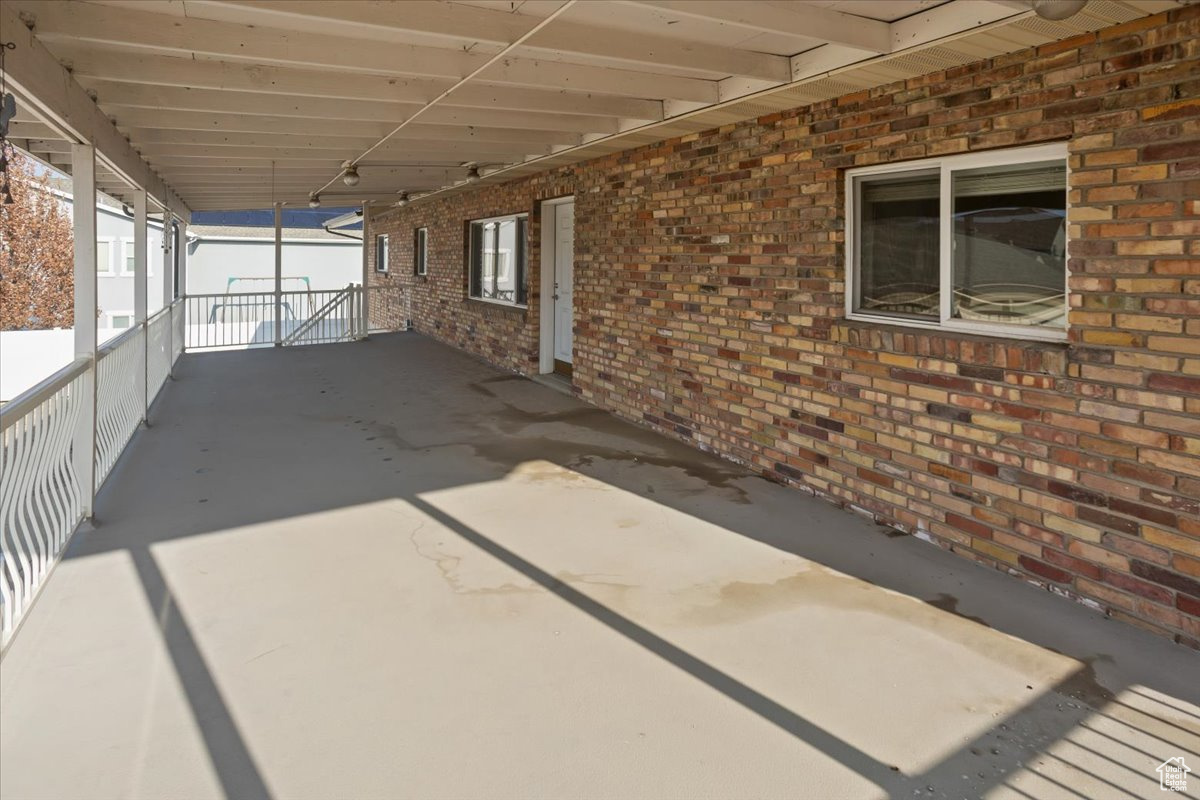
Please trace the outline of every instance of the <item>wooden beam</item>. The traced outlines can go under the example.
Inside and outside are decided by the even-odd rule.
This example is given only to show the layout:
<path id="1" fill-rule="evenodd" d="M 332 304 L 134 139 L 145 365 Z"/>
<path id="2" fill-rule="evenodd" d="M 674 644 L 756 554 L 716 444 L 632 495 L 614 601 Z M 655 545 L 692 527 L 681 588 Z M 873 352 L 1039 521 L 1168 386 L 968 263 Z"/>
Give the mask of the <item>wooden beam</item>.
<path id="1" fill-rule="evenodd" d="M 350 78 L 344 72 L 300 67 L 285 67 L 212 60 L 203 60 L 139 51 L 121 51 L 82 41 L 63 41 L 55 43 L 55 53 L 80 76 L 138 83 L 336 98 L 424 103 L 437 96 L 455 81 L 447 79 L 358 74 Z M 518 88 L 483 76 L 452 95 L 465 105 L 479 105 L 492 94 L 501 108 L 523 109 L 526 102 L 543 103 L 534 96 L 569 92 L 573 98 L 580 95 L 601 99 L 640 99 L 653 96 L 643 74 L 617 70 L 603 82 L 590 81 L 567 70 L 570 86 Z M 671 76 L 656 76 L 652 88 L 663 97 L 691 102 L 716 102 L 717 92 L 716 82 Z M 640 113 L 621 115 L 639 117 Z"/>
<path id="2" fill-rule="evenodd" d="M 429 41 L 429 35 L 443 38 L 450 49 L 469 47 L 490 55 L 518 38 L 545 17 L 487 9 L 470 9 L 448 3 L 421 3 L 383 4 L 346 0 L 333 3 L 298 3 L 275 0 L 248 2 L 229 1 L 203 2 L 189 4 L 189 16 L 276 29 L 390 42 Z M 694 70 L 700 72 L 786 80 L 787 70 L 786 57 L 713 44 L 698 46 L 685 40 L 628 30 L 615 30 L 563 19 L 544 29 L 521 48 L 559 52 L 567 62 L 583 57 L 597 57 L 652 67 Z"/>
<path id="3" fill-rule="evenodd" d="M 180 111 L 164 113 L 149 109 L 104 103 L 103 107 L 121 128 L 149 128 L 183 130 L 235 131 L 265 133 L 286 133 L 333 137 L 346 136 L 381 136 L 391 128 L 385 123 L 330 119 L 323 117 L 282 117 L 266 115 Z M 583 133 L 613 133 L 619 129 L 618 121 L 605 118 L 574 115 L 557 115 L 511 112 L 490 112 L 478 110 L 434 107 L 420 118 L 423 126 L 479 126 L 520 130 L 564 132 L 566 142 Z M 394 122 L 403 121 L 401 115 Z"/>
<path id="4" fill-rule="evenodd" d="M 169 163 L 178 158 L 209 159 L 214 161 L 251 160 L 300 160 L 318 162 L 335 160 L 339 166 L 341 161 L 354 155 L 353 148 L 302 148 L 238 146 L 216 147 L 205 145 L 148 144 L 139 146 L 140 152 L 152 163 Z M 521 160 L 531 154 L 520 148 L 494 149 L 456 143 L 431 143 L 420 148 L 406 146 L 382 148 L 371 155 L 380 160 L 405 158 L 435 161 L 485 161 L 495 163 L 510 163 Z"/>
<path id="5" fill-rule="evenodd" d="M 390 141 L 405 142 L 418 146 L 425 142 L 444 142 L 477 143 L 485 147 L 495 144 L 515 145 L 532 151 L 554 145 L 581 143 L 581 136 L 565 134 L 545 136 L 535 132 L 524 132 L 501 129 L 456 128 L 447 126 L 413 126 L 405 129 Z M 125 128 L 125 132 L 136 146 L 152 143 L 166 143 L 221 146 L 238 145 L 261 146 L 322 146 L 329 146 L 330 142 L 323 139 L 316 140 L 303 134 L 206 131 L 141 128 Z M 348 135 L 335 141 L 338 147 L 368 147 L 379 138 Z"/>
<path id="6" fill-rule="evenodd" d="M 148 48 L 158 52 L 249 63 L 383 75 L 457 78 L 470 72 L 488 59 L 486 54 L 332 36 L 327 34 L 284 31 L 81 3 L 47 2 L 43 0 L 6 0 L 6 4 L 34 16 L 38 37 L 47 42 L 86 41 L 121 48 Z M 489 82 L 628 95 L 656 99 L 657 73 L 525 58 L 512 58 L 494 66 L 485 76 Z"/>
<path id="7" fill-rule="evenodd" d="M 758 32 L 777 33 L 808 38 L 822 42 L 838 44 L 877 54 L 889 52 L 891 48 L 890 23 L 805 3 L 731 2 L 724 0 L 621 0 L 626 5 L 656 8 L 686 17 L 714 22 Z M 752 75 L 744 73 L 748 77 L 770 77 Z"/>
<path id="8" fill-rule="evenodd" d="M 415 111 L 435 96 L 424 84 L 405 92 L 396 91 L 397 98 L 367 100 L 339 97 L 316 97 L 308 93 L 292 94 L 155 84 L 159 71 L 145 72 L 140 83 L 91 77 L 76 66 L 73 73 L 83 86 L 96 94 L 98 102 L 150 108 L 299 116 L 321 116 L 340 119 L 394 121 Z M 468 85 L 453 93 L 442 105 L 459 108 L 518 111 L 656 120 L 662 119 L 662 101 L 560 91 Z M 213 64 L 169 57 L 155 57 L 159 61 L 182 62 L 186 65 L 204 64 L 206 68 Z"/>
<path id="9" fill-rule="evenodd" d="M 36 105 L 37 114 L 75 142 L 91 142 L 105 163 L 129 182 L 144 189 L 160 203 L 166 205 L 182 218 L 187 219 L 190 213 L 185 203 L 171 191 L 129 144 L 82 88 L 59 64 L 19 17 L 16 9 L 10 3 L 0 3 L 0 30 L 4 31 L 4 38 L 15 43 L 15 47 L 7 51 L 5 57 L 5 76 L 9 85 L 27 101 Z"/>

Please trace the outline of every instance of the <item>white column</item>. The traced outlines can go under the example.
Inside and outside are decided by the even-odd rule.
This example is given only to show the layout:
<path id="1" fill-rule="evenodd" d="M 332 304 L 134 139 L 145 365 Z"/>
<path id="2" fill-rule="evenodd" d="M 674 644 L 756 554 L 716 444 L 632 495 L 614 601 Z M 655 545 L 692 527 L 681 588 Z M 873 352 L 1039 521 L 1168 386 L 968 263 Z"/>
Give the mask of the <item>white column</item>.
<path id="1" fill-rule="evenodd" d="M 171 317 L 173 313 L 171 306 L 174 300 L 174 267 L 172 257 L 172 214 L 164 207 L 162 236 L 163 308 L 167 316 L 167 332 L 166 336 L 167 342 L 168 377 L 173 378 L 173 364 L 172 360 L 174 328 Z"/>
<path id="2" fill-rule="evenodd" d="M 282 204 L 278 202 L 274 204 L 274 254 L 275 258 L 274 287 L 275 320 L 274 339 L 275 346 L 281 346 L 282 340 Z"/>
<path id="3" fill-rule="evenodd" d="M 162 244 L 163 304 L 163 308 L 168 308 L 174 298 L 174 272 L 171 254 L 171 239 L 170 234 L 171 230 L 172 216 L 170 212 L 164 209 L 162 233 Z"/>
<path id="4" fill-rule="evenodd" d="M 188 250 L 187 229 L 188 225 L 186 221 L 181 220 L 179 223 L 179 236 L 177 260 L 178 266 L 178 280 L 177 295 L 181 298 L 186 298 L 188 286 Z"/>
<path id="5" fill-rule="evenodd" d="M 148 247 L 147 224 L 147 195 L 144 189 L 135 189 L 134 194 L 134 248 L 135 252 L 134 273 L 134 324 L 142 329 L 142 353 L 143 367 L 139 375 L 141 397 L 143 398 L 143 421 L 148 420 L 148 410 L 150 399 L 148 395 L 148 381 L 149 339 L 146 327 L 148 300 Z"/>
<path id="6" fill-rule="evenodd" d="M 97 314 L 97 209 L 94 147 L 89 144 L 72 144 L 74 268 L 74 347 L 76 359 L 86 358 L 92 361 L 84 382 L 84 396 L 73 440 L 73 459 L 85 516 L 92 517 L 94 513 L 96 436 Z"/>
<path id="7" fill-rule="evenodd" d="M 365 340 L 368 336 L 369 328 L 369 298 L 368 285 L 370 273 L 370 249 L 372 245 L 369 227 L 369 214 L 370 206 L 369 202 L 364 202 L 362 209 L 362 232 L 363 238 L 362 261 L 362 298 L 360 320 L 360 338 Z"/>

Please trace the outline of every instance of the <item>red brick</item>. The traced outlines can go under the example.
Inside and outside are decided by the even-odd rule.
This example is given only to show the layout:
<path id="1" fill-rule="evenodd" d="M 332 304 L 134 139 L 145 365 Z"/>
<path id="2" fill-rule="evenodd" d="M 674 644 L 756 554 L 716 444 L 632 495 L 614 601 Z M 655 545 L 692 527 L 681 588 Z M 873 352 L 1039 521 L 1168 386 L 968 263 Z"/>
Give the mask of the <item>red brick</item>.
<path id="1" fill-rule="evenodd" d="M 417 329 L 519 373 L 536 374 L 539 360 L 541 199 L 571 195 L 576 198 L 575 391 L 586 402 L 755 468 L 768 476 L 930 531 L 941 544 L 961 544 L 970 557 L 1066 585 L 1161 633 L 1200 639 L 1189 557 L 1200 563 L 1200 516 L 1189 500 L 1200 494 L 1200 457 L 1190 450 L 1200 412 L 1200 308 L 1194 276 L 1200 275 L 1200 132 L 1191 77 L 1198 6 L 1033 49 L 515 179 L 416 201 L 376 218 L 374 230 L 392 233 L 392 273 L 370 279 L 407 288 Z M 1051 139 L 1070 139 L 1070 346 L 843 320 L 845 168 Z M 465 299 L 464 221 L 516 212 L 529 212 L 529 309 L 515 311 Z M 429 227 L 429 277 L 411 276 L 411 231 Z"/>

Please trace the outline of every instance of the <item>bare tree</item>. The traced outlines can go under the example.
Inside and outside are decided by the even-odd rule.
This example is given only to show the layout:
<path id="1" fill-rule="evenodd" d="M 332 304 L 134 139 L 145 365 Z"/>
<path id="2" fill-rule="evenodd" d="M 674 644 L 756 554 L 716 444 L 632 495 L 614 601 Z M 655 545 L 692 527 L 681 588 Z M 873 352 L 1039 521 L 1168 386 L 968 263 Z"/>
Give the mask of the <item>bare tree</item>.
<path id="1" fill-rule="evenodd" d="M 45 329 L 73 326 L 73 226 L 66 203 L 51 191 L 48 173 L 37 174 L 34 161 L 7 145 L 9 183 L 13 204 L 0 204 L 0 330 Z"/>

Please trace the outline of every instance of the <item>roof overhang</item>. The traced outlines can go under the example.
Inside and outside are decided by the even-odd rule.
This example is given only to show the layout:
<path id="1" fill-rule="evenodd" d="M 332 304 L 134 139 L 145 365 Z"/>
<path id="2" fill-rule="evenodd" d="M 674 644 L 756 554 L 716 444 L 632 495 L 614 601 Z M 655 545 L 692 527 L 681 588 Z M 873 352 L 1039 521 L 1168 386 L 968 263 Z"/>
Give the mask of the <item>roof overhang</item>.
<path id="1" fill-rule="evenodd" d="M 514 13 L 495 0 L 387 3 L 268 0 L 68 0 L 7 0 L 0 21 L 18 45 L 5 62 L 23 107 L 11 133 L 21 146 L 69 172 L 70 141 L 95 141 L 107 191 L 121 198 L 121 186 L 140 185 L 171 210 L 263 208 L 277 202 L 302 206 L 317 191 L 325 204 L 391 206 L 402 191 L 425 197 L 467 189 L 472 168 L 483 183 L 501 181 L 1062 39 L 1175 7 L 1171 0 L 1095 0 L 1064 21 L 1044 20 L 1023 0 L 825 0 L 819 3 L 722 0 L 613 0 L 605 4 L 528 0 Z M 341 179 L 346 164 L 355 164 L 359 180 L 353 187 Z"/>

